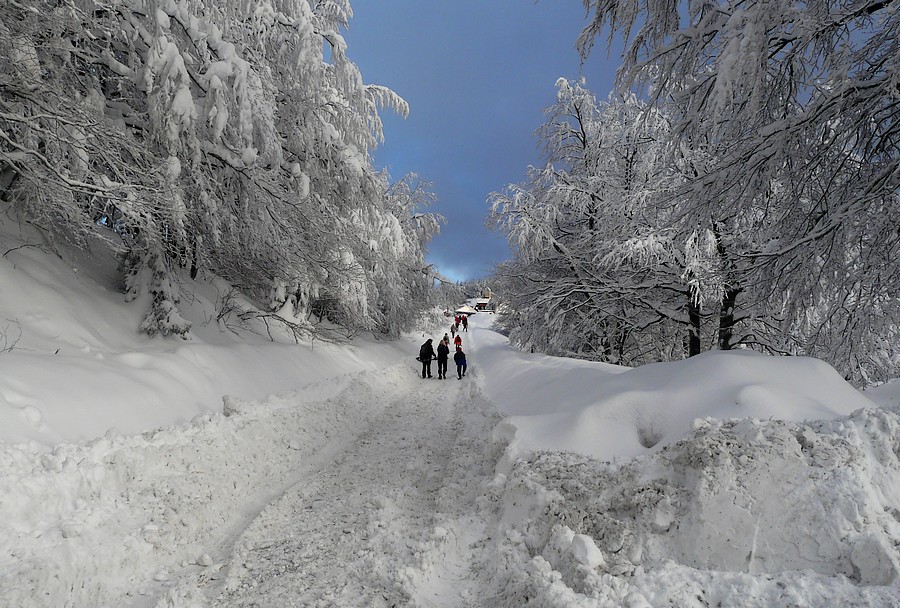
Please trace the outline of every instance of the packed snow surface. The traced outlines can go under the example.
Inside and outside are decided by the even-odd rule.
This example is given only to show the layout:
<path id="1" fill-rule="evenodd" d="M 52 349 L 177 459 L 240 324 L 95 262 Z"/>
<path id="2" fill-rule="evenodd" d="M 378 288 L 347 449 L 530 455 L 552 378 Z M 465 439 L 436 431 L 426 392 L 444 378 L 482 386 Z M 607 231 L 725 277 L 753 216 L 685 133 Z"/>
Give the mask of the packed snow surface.
<path id="1" fill-rule="evenodd" d="M 462 338 L 470 369 L 465 379 L 422 379 L 414 358 L 423 339 L 443 335 L 443 328 L 387 344 L 366 339 L 292 344 L 261 326 L 242 326 L 215 313 L 228 287 L 218 283 L 190 283 L 185 314 L 195 324 L 192 341 L 151 339 L 136 335 L 141 303 L 122 304 L 109 267 L 56 257 L 28 245 L 0 257 L 0 417 L 0 607 L 112 606 L 186 608 L 209 606 L 539 606 L 543 607 L 900 606 L 900 424 L 897 382 L 859 394 L 821 361 L 738 352 L 708 354 L 685 361 L 630 369 L 514 351 L 492 327 L 493 315 L 475 314 Z"/>

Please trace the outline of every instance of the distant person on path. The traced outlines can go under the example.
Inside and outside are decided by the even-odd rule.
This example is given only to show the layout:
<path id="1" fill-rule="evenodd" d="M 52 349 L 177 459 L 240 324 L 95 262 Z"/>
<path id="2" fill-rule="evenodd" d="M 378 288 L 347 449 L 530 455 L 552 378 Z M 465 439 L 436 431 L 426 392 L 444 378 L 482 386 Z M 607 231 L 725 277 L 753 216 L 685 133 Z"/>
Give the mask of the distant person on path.
<path id="1" fill-rule="evenodd" d="M 461 335 L 457 334 L 456 335 L 454 339 L 454 344 L 457 349 L 461 348 L 462 340 Z"/>
<path id="2" fill-rule="evenodd" d="M 419 359 L 422 363 L 422 378 L 432 378 L 431 367 L 431 361 L 435 356 L 435 352 L 432 343 L 432 339 L 429 338 L 420 348 Z"/>
<path id="3" fill-rule="evenodd" d="M 456 327 L 455 323 L 453 324 L 451 324 L 450 330 L 451 336 L 455 338 L 456 332 Z"/>
<path id="4" fill-rule="evenodd" d="M 454 355 L 454 360 L 456 364 L 457 368 L 458 380 L 465 376 L 466 371 L 467 367 L 466 357 L 461 347 L 457 347 L 456 351 Z"/>
<path id="5" fill-rule="evenodd" d="M 449 345 L 449 341 L 446 337 L 440 343 L 437 348 L 438 378 L 441 379 L 446 379 L 449 355 L 450 350 Z"/>
<path id="6" fill-rule="evenodd" d="M 461 321 L 462 319 L 462 323 L 464 331 L 467 332 L 468 328 L 468 317 L 467 315 L 463 315 Z"/>

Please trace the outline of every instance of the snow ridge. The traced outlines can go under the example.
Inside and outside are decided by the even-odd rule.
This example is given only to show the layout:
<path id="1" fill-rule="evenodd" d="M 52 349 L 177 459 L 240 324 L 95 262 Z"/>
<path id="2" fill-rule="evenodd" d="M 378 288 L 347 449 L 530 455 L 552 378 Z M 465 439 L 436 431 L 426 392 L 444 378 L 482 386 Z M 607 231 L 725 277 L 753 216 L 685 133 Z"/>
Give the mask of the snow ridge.
<path id="1" fill-rule="evenodd" d="M 374 391 L 366 386 L 365 373 L 328 382 L 328 388 L 311 385 L 304 391 L 274 396 L 263 402 L 241 402 L 226 397 L 230 413 L 200 416 L 187 424 L 128 437 L 113 434 L 91 442 L 58 445 L 50 454 L 30 445 L 7 446 L 0 454 L 0 573 L 0 605 L 21 607 L 74 605 L 83 606 L 115 605 L 140 596 L 154 597 L 183 578 L 217 580 L 234 535 L 244 528 L 264 506 L 297 481 L 297 469 L 327 446 L 332 450 L 341 444 L 328 441 L 357 434 L 380 409 L 380 401 L 367 399 Z M 321 395 L 324 390 L 337 392 L 325 400 L 304 401 L 304 392 Z M 360 408 L 360 395 L 365 396 L 368 407 Z"/>
<path id="2" fill-rule="evenodd" d="M 802 424 L 773 420 L 699 420 L 694 434 L 652 455 L 628 460 L 619 465 L 565 452 L 540 452 L 515 463 L 503 492 L 503 525 L 500 574 L 505 574 L 503 606 L 740 606 L 744 607 L 857 605 L 885 607 L 900 606 L 895 587 L 900 576 L 897 548 L 900 537 L 897 483 L 888 481 L 900 471 L 900 416 L 890 411 L 861 410 L 846 418 Z M 596 543 L 600 556 L 589 564 L 579 559 L 578 534 Z"/>

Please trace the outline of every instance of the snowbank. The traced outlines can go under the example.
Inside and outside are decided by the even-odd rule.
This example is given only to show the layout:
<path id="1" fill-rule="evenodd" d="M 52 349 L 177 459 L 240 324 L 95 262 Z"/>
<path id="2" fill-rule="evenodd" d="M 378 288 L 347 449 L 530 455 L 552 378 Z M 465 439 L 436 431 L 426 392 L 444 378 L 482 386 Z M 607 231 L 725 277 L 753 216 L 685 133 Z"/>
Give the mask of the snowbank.
<path id="1" fill-rule="evenodd" d="M 820 606 L 853 605 L 883 607 L 900 605 L 900 564 L 896 548 L 900 542 L 900 463 L 897 446 L 900 416 L 876 409 L 859 411 L 846 418 L 802 424 L 773 420 L 699 421 L 689 436 L 652 454 L 616 465 L 569 453 L 539 452 L 515 464 L 503 489 L 504 537 L 501 572 L 508 576 L 507 591 L 510 597 L 531 597 L 535 606 Z M 584 545 L 575 543 L 579 534 L 589 537 L 598 550 L 586 565 Z M 599 596 L 607 603 L 592 603 Z"/>
<path id="2" fill-rule="evenodd" d="M 409 341 L 392 344 L 362 341 L 338 346 L 322 342 L 295 344 L 272 328 L 274 343 L 261 322 L 243 324 L 234 316 L 217 317 L 230 293 L 224 281 L 190 282 L 182 296 L 184 316 L 193 323 L 193 340 L 148 338 L 137 331 L 148 304 L 144 297 L 127 304 L 118 288 L 115 259 L 98 260 L 77 256 L 67 262 L 34 245 L 17 247 L 0 258 L 0 383 L 0 442 L 36 441 L 47 448 L 61 442 L 90 440 L 104 435 L 110 428 L 128 435 L 188 421 L 195 416 L 219 410 L 224 393 L 250 400 L 367 369 L 380 369 L 415 351 Z M 2 241 L 24 243 L 23 237 L 5 232 Z M 38 243 L 36 234 L 25 240 Z"/>
<path id="3" fill-rule="evenodd" d="M 728 418 L 776 419 L 793 421 L 826 420 L 848 415 L 858 409 L 875 407 L 875 403 L 847 383 L 831 366 L 817 359 L 802 357 L 773 357 L 749 351 L 711 351 L 686 360 L 647 365 L 634 369 L 520 352 L 512 357 L 499 354 L 508 347 L 505 338 L 489 330 L 491 316 L 475 317 L 473 331 L 479 346 L 478 361 L 485 370 L 487 393 L 509 417 L 497 432 L 511 441 L 509 460 L 535 450 L 569 450 L 607 461 L 652 453 L 691 434 L 695 419 Z"/>
<path id="4" fill-rule="evenodd" d="M 900 412 L 900 379 L 895 379 L 877 386 L 868 388 L 863 392 L 866 396 L 881 407 L 895 411 Z"/>
<path id="5" fill-rule="evenodd" d="M 477 318 L 472 331 L 488 394 L 509 416 L 494 430 L 497 441 L 510 443 L 498 466 L 502 539 L 497 552 L 505 606 L 831 606 L 835 605 L 900 606 L 900 417 L 849 386 L 828 364 L 809 358 L 775 358 L 744 351 L 709 353 L 684 361 L 627 369 L 525 353 L 505 355 L 506 339 L 488 330 L 491 319 Z M 866 393 L 888 405 L 897 397 L 895 385 Z"/>

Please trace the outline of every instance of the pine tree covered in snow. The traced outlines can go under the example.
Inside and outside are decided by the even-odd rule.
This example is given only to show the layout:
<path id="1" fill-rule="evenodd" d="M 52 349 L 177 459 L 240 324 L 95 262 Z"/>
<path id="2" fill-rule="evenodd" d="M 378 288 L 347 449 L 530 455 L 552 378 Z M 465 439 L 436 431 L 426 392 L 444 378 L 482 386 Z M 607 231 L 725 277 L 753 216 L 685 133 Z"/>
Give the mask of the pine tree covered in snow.
<path id="1" fill-rule="evenodd" d="M 356 66 L 346 57 L 346 45 L 339 32 L 351 15 L 349 1 L 253 0 L 249 2 L 200 0 L 140 0 L 47 2 L 36 0 L 0 5 L 0 165 L 3 193 L 24 217 L 48 230 L 53 238 L 70 237 L 82 245 L 96 221 L 111 221 L 124 238 L 127 289 L 131 298 L 144 289 L 152 295 L 152 307 L 142 328 L 149 333 L 186 334 L 190 326 L 179 316 L 177 274 L 189 267 L 192 278 L 202 269 L 225 277 L 255 299 L 303 321 L 315 311 L 352 329 L 366 328 L 394 335 L 404 323 L 399 317 L 415 309 L 428 278 L 421 272 L 424 245 L 435 231 L 422 232 L 411 206 L 428 200 L 398 202 L 386 176 L 373 170 L 369 152 L 381 139 L 380 108 L 407 113 L 406 103 L 387 88 L 365 84 Z M 393 294 L 384 288 L 385 274 L 391 275 Z"/>

